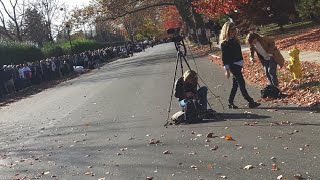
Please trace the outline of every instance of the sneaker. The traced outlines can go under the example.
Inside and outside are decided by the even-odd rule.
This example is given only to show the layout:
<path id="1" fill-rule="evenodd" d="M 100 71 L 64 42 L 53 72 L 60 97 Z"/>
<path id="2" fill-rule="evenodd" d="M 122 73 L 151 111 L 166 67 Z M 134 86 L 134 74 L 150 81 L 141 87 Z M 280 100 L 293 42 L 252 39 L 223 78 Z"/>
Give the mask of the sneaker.
<path id="1" fill-rule="evenodd" d="M 261 105 L 262 104 L 255 102 L 251 102 L 253 103 L 249 103 L 249 108 L 255 108 Z"/>

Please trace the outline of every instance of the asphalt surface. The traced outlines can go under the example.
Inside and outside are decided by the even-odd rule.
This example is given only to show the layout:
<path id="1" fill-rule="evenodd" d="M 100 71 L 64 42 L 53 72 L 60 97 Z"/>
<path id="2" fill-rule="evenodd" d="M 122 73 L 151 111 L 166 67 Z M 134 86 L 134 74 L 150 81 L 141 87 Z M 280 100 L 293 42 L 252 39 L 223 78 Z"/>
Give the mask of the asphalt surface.
<path id="1" fill-rule="evenodd" d="M 306 108 L 263 103 L 259 109 L 248 109 L 242 97 L 238 94 L 235 102 L 241 109 L 224 111 L 219 102 L 212 94 L 208 94 L 210 103 L 215 110 L 222 113 L 222 117 L 198 124 L 163 127 L 167 117 L 167 112 L 172 88 L 176 54 L 173 43 L 156 46 L 132 57 L 115 61 L 80 77 L 63 83 L 0 109 L 0 180 L 6 180 L 23 178 L 80 180 L 115 179 L 115 180 L 144 179 L 151 177 L 156 180 L 176 179 L 180 180 L 219 179 L 225 178 L 235 180 L 276 179 L 281 175 L 287 179 L 293 179 L 294 174 L 301 174 L 304 179 L 320 179 L 320 118 L 319 111 Z M 225 78 L 222 68 L 210 63 L 207 57 L 199 57 L 195 59 L 201 78 L 222 102 L 226 106 L 232 80 Z M 259 99 L 259 89 L 248 84 L 248 91 L 255 99 Z M 179 110 L 177 102 L 173 99 L 172 113 Z M 196 69 L 192 57 L 187 57 L 192 69 Z M 159 144 L 149 144 L 149 139 L 160 140 Z M 215 134 L 206 142 L 206 135 L 211 132 Z M 229 141 L 222 137 L 230 135 L 234 140 Z M 276 164 L 278 170 L 272 170 L 272 164 Z M 253 169 L 243 169 L 248 165 L 252 165 Z M 169 150 L 169 154 L 162 153 Z"/>

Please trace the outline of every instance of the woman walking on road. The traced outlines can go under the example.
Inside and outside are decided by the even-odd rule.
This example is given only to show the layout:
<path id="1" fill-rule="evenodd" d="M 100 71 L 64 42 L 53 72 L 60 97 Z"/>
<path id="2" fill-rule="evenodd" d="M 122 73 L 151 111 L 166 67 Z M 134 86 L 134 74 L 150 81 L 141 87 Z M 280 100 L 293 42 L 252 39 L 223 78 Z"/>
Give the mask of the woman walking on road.
<path id="1" fill-rule="evenodd" d="M 236 28 L 234 22 L 226 22 L 223 26 L 220 34 L 220 38 L 219 42 L 221 43 L 222 57 L 226 77 L 230 79 L 230 73 L 234 74 L 233 75 L 233 79 L 232 88 L 228 99 L 229 103 L 228 107 L 231 109 L 236 109 L 238 108 L 234 103 L 234 99 L 239 86 L 241 92 L 244 99 L 248 101 L 249 108 L 253 108 L 257 107 L 261 104 L 256 102 L 250 96 L 247 91 L 245 85 L 245 81 L 243 77 L 242 71 L 243 65 L 243 60 L 241 48 L 239 39 L 237 37 Z"/>

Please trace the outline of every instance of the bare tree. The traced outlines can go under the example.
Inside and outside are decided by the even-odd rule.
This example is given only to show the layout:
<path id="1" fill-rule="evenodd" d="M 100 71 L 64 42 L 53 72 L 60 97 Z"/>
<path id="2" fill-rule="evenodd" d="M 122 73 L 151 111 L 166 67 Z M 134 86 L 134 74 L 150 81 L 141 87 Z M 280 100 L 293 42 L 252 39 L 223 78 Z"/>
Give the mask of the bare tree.
<path id="1" fill-rule="evenodd" d="M 11 34 L 12 34 L 14 35 L 16 40 L 20 41 L 24 40 L 22 38 L 22 27 L 24 18 L 24 14 L 25 0 L 22 0 L 22 2 L 18 4 L 18 0 L 9 0 L 9 5 L 4 2 L 4 0 L 0 0 L 1 6 L 2 4 L 2 8 L 0 11 L 1 16 L 0 19 L 2 23 L 4 33 L 8 38 L 13 39 L 14 39 Z M 7 27 L 6 24 L 10 24 L 13 25 L 13 29 L 14 28 L 12 33 L 10 31 Z M 6 19 L 6 15 L 9 19 L 7 22 Z"/>
<path id="2" fill-rule="evenodd" d="M 0 11 L 0 20 L 2 24 L 2 28 L 1 26 L 0 31 L 1 35 L 3 35 L 11 40 L 14 40 L 14 38 L 7 28 L 4 15 L 2 11 Z"/>
<path id="3" fill-rule="evenodd" d="M 57 29 L 56 31 L 58 32 L 60 31 L 60 27 L 59 25 L 55 25 L 54 23 L 59 21 L 64 21 L 66 18 L 66 7 L 65 3 L 64 3 L 59 0 L 32 0 L 32 2 L 30 2 L 31 6 L 32 6 L 40 12 L 45 18 L 47 29 L 49 30 L 48 35 L 48 41 L 53 41 L 54 37 L 54 26 L 58 28 Z"/>

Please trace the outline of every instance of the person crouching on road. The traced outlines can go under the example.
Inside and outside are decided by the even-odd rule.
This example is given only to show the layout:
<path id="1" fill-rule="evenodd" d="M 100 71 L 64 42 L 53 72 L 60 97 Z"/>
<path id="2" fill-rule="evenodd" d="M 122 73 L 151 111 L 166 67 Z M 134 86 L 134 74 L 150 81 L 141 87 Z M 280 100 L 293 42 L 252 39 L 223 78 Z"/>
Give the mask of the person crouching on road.
<path id="1" fill-rule="evenodd" d="M 257 107 L 261 104 L 256 102 L 249 95 L 246 89 L 245 82 L 242 72 L 243 64 L 243 60 L 241 48 L 239 39 L 237 37 L 237 33 L 236 28 L 234 23 L 227 21 L 223 26 L 220 35 L 220 39 L 222 54 L 222 61 L 224 66 L 226 78 L 230 78 L 230 71 L 233 75 L 233 82 L 231 91 L 228 99 L 229 103 L 228 107 L 231 109 L 237 109 L 238 107 L 234 104 L 234 100 L 238 87 L 239 87 L 243 97 L 247 100 L 249 104 L 249 108 L 253 108 Z"/>
<path id="2" fill-rule="evenodd" d="M 281 67 L 283 66 L 284 62 L 284 60 L 282 56 L 275 46 L 275 41 L 267 37 L 263 37 L 253 32 L 251 32 L 247 35 L 246 42 L 250 47 L 250 61 L 254 63 L 254 52 L 256 52 L 261 63 L 264 67 L 266 75 L 269 81 L 269 85 L 274 85 L 272 86 L 279 87 L 279 83 L 277 75 L 277 64 Z"/>
<path id="3" fill-rule="evenodd" d="M 208 88 L 204 86 L 198 89 L 197 90 L 198 81 L 198 77 L 196 72 L 192 70 L 188 70 L 182 75 L 184 76 L 180 78 L 176 81 L 175 86 L 175 94 L 174 92 L 175 97 L 179 99 L 179 104 L 184 110 L 186 107 L 186 105 L 190 99 L 197 99 L 200 105 L 200 110 L 204 110 L 203 111 L 207 110 L 207 94 Z"/>

